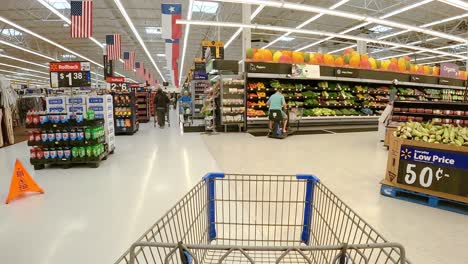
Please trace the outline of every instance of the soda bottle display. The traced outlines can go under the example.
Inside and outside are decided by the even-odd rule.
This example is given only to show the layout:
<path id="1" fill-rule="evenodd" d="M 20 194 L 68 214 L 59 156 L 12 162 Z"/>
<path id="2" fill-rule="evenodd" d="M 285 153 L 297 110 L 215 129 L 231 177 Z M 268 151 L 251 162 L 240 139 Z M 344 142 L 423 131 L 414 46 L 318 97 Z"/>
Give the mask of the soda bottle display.
<path id="1" fill-rule="evenodd" d="M 85 128 L 84 136 L 86 140 L 92 139 L 91 138 L 91 128 L 87 127 L 88 128 Z"/>
<path id="2" fill-rule="evenodd" d="M 71 157 L 71 152 L 69 147 L 65 147 L 63 150 L 63 158 L 67 160 L 69 160 Z"/>
<path id="3" fill-rule="evenodd" d="M 71 157 L 74 158 L 79 158 L 79 147 L 73 147 L 71 150 Z"/>
<path id="4" fill-rule="evenodd" d="M 86 155 L 86 147 L 79 147 L 79 156 L 80 158 L 84 158 Z"/>
<path id="5" fill-rule="evenodd" d="M 77 133 L 75 129 L 71 129 L 69 135 L 69 137 L 71 141 L 75 141 L 77 138 Z"/>

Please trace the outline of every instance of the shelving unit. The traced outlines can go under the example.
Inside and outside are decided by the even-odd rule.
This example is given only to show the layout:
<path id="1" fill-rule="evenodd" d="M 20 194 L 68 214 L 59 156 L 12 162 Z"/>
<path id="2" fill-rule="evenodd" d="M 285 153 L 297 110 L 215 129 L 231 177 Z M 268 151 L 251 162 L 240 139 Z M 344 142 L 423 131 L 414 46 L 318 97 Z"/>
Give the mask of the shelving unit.
<path id="1" fill-rule="evenodd" d="M 28 146 L 31 146 L 30 153 L 30 161 L 35 170 L 44 169 L 46 165 L 62 165 L 67 168 L 77 163 L 84 164 L 90 164 L 91 167 L 97 168 L 102 160 L 106 159 L 109 151 L 105 136 L 104 119 L 85 120 L 81 122 L 76 122 L 76 120 L 71 119 L 66 122 L 52 123 L 50 120 L 42 124 L 29 124 L 25 127 L 30 130 L 28 142 Z"/>
<path id="2" fill-rule="evenodd" d="M 142 92 L 136 92 L 137 113 L 139 123 L 146 123 L 150 121 L 150 105 L 149 94 L 151 93 L 144 91 L 140 91 Z"/>
<path id="3" fill-rule="evenodd" d="M 234 75 L 220 75 L 219 79 L 220 81 L 220 94 L 221 98 L 220 102 L 221 125 L 224 126 L 225 133 L 227 131 L 227 127 L 233 125 L 238 126 L 240 132 L 245 122 L 245 82 L 242 76 Z"/>
<path id="4" fill-rule="evenodd" d="M 432 122 L 436 124 L 451 124 L 463 126 L 468 126 L 468 103 L 452 102 L 445 102 L 415 101 L 395 101 L 392 113 L 392 121 L 397 123 L 410 121 L 423 122 Z"/>
<path id="5" fill-rule="evenodd" d="M 137 110 L 136 95 L 134 91 L 129 92 L 125 92 L 116 92 L 112 93 L 114 102 L 115 133 L 117 135 L 132 135 L 139 130 L 139 123 L 137 117 Z"/>
<path id="6" fill-rule="evenodd" d="M 194 104 L 194 110 L 193 117 L 196 119 L 203 119 L 203 115 L 201 114 L 201 110 L 203 106 L 204 100 L 209 90 L 210 85 L 209 81 L 205 80 L 192 80 L 190 86 L 191 90 L 192 100 Z"/>

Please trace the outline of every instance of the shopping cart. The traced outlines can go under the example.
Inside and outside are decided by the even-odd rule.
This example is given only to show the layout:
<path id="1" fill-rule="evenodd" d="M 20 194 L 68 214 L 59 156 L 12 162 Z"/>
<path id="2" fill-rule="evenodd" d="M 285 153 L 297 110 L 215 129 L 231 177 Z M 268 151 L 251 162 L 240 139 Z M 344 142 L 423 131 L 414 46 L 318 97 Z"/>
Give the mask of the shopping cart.
<path id="1" fill-rule="evenodd" d="M 405 250 L 400 244 L 387 242 L 384 238 L 344 203 L 314 176 L 310 175 L 283 176 L 263 175 L 244 175 L 212 173 L 207 175 L 167 213 L 138 240 L 116 263 L 120 264 L 149 263 L 192 263 L 196 264 L 209 263 L 322 263 L 326 264 L 365 263 L 409 263 L 405 258 Z"/>
<path id="2" fill-rule="evenodd" d="M 165 123 L 167 123 L 170 128 L 170 103 L 169 103 L 166 108 L 165 115 Z M 158 123 L 157 116 L 157 112 L 156 114 L 157 109 L 155 109 L 154 120 L 154 127 L 156 127 Z"/>
<path id="3" fill-rule="evenodd" d="M 192 102 L 184 102 L 180 101 L 179 104 L 179 122 L 185 124 L 193 124 L 193 106 Z"/>

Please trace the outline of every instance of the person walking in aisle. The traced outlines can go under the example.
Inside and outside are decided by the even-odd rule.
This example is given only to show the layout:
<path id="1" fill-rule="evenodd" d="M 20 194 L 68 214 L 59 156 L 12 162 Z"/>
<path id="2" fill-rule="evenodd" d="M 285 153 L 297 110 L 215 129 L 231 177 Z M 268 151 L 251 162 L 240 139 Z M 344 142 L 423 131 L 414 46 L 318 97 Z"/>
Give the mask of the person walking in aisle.
<path id="1" fill-rule="evenodd" d="M 156 111 L 156 115 L 158 123 L 158 125 L 163 129 L 165 125 L 165 121 L 166 111 L 168 111 L 169 98 L 167 96 L 162 90 L 163 89 L 159 88 L 155 96 L 154 101 L 154 108 Z"/>

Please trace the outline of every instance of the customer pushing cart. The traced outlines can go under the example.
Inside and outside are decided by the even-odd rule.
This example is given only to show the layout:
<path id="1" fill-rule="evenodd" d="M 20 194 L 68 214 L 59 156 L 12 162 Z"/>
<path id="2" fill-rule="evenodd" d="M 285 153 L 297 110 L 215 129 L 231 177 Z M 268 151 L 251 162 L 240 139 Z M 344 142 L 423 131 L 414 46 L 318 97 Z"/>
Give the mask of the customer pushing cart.
<path id="1" fill-rule="evenodd" d="M 193 115 L 192 117 L 193 111 L 193 103 L 191 98 L 187 90 L 186 89 L 183 93 L 183 95 L 179 100 L 179 122 L 185 124 L 192 124 L 193 122 Z"/>
<path id="2" fill-rule="evenodd" d="M 397 243 L 390 243 L 345 204 L 313 175 L 249 175 L 213 173 L 207 175 L 141 237 L 130 248 L 115 264 L 192 263 L 227 263 L 231 264 L 256 263 L 318 263 L 329 264 L 366 263 L 407 264 L 404 247 Z"/>
<path id="3" fill-rule="evenodd" d="M 159 88 L 154 98 L 155 119 L 154 125 L 156 128 L 156 122 L 161 128 L 165 126 L 166 120 L 166 116 L 168 119 L 169 113 L 169 107 L 170 101 L 166 94 L 163 92 L 161 88 Z"/>

